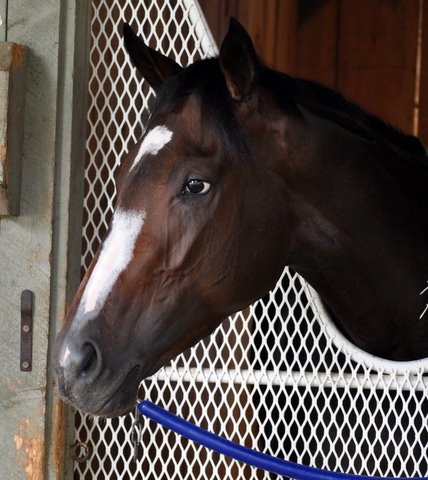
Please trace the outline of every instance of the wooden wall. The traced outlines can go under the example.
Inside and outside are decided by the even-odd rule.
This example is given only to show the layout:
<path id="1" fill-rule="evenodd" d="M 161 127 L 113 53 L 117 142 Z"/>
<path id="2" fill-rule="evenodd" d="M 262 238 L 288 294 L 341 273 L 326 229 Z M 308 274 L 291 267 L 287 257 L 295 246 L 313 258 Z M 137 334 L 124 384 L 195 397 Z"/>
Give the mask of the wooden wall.
<path id="1" fill-rule="evenodd" d="M 217 1 L 207 0 L 198 0 L 201 6 L 215 39 L 219 46 L 227 31 L 230 17 L 236 17 L 245 27 L 250 34 L 257 49 L 261 54 L 265 61 L 271 65 L 275 65 L 277 69 L 284 70 L 288 68 L 290 64 L 295 62 L 292 58 L 294 54 L 293 45 L 289 40 L 291 32 L 295 32 L 296 24 L 296 16 L 297 0 L 221 0 Z"/>
<path id="2" fill-rule="evenodd" d="M 428 78 L 428 0 L 221 0 L 214 2 L 210 0 L 199 0 L 216 40 L 220 44 L 227 29 L 230 16 L 234 16 L 246 27 L 262 57 L 271 65 L 290 74 L 319 81 L 337 89 L 367 109 L 408 133 L 420 134 L 428 143 L 428 91 L 426 87 Z"/>

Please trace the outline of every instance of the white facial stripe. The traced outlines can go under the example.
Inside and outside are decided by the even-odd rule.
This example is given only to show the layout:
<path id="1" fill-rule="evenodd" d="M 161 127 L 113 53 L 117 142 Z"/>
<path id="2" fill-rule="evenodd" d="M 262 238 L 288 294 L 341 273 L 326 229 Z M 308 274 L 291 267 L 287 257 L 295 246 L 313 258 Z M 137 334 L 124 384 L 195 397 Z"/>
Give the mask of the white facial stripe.
<path id="1" fill-rule="evenodd" d="M 171 139 L 173 134 L 169 129 L 164 126 L 157 126 L 146 134 L 140 147 L 138 152 L 130 169 L 130 173 L 136 165 L 140 162 L 144 155 L 149 154 L 154 155 L 158 153 Z"/>
<path id="2" fill-rule="evenodd" d="M 71 352 L 68 346 L 67 345 L 65 352 L 63 356 L 62 362 L 61 362 L 63 366 L 65 364 Z"/>
<path id="3" fill-rule="evenodd" d="M 108 295 L 119 276 L 125 269 L 131 260 L 134 252 L 135 242 L 142 228 L 146 215 L 145 211 L 127 211 L 119 209 L 114 213 L 111 229 L 104 243 L 97 262 L 85 288 L 79 307 L 79 309 L 83 309 L 85 313 L 92 312 L 94 316 L 100 311 L 103 306 Z"/>

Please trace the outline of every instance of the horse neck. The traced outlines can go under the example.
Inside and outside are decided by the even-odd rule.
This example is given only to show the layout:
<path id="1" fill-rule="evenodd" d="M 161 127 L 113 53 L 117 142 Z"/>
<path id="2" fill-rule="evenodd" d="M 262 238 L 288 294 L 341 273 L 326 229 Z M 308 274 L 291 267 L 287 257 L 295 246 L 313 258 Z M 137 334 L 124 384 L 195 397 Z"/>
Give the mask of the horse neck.
<path id="1" fill-rule="evenodd" d="M 287 151 L 276 168 L 286 185 L 295 220 L 287 264 L 303 276 L 318 292 L 339 318 L 347 318 L 347 324 L 344 328 L 352 339 L 358 330 L 367 327 L 367 334 L 376 342 L 385 331 L 376 332 L 376 325 L 363 325 L 380 317 L 383 330 L 388 318 L 393 324 L 398 317 L 419 318 L 423 301 L 419 295 L 428 277 L 428 257 L 427 253 L 428 233 L 426 226 L 419 225 L 417 211 L 414 215 L 408 214 L 412 208 L 406 196 L 379 161 L 379 155 L 395 155 L 336 126 L 307 114 L 304 121 L 288 128 Z"/>

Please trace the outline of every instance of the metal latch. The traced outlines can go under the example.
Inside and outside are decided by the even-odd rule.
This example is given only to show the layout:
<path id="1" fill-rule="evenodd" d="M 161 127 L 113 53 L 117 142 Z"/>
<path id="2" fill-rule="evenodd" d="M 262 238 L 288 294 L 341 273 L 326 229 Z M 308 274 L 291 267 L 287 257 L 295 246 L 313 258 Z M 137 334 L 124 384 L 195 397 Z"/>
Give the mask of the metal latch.
<path id="1" fill-rule="evenodd" d="M 21 294 L 21 338 L 20 361 L 20 370 L 23 371 L 28 372 L 32 370 L 32 366 L 33 320 L 33 292 L 29 290 L 24 290 Z"/>

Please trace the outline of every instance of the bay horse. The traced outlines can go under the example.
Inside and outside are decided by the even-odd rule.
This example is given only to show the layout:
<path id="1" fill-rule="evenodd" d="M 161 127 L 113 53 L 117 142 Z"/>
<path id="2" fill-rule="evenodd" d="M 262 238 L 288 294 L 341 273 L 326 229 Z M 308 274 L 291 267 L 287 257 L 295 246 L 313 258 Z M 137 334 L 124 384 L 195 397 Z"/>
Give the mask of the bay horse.
<path id="1" fill-rule="evenodd" d="M 134 65 L 158 94 L 143 136 L 122 160 L 117 179 L 117 201 L 108 234 L 79 287 L 55 344 L 54 360 L 61 397 L 81 410 L 100 416 L 123 415 L 133 407 L 139 383 L 180 353 L 211 333 L 227 316 L 248 306 L 271 290 L 287 265 L 306 279 L 318 292 L 341 331 L 357 346 L 372 354 L 394 360 L 408 360 L 428 357 L 428 317 L 421 315 L 428 301 L 422 294 L 428 279 L 428 163 L 425 148 L 417 138 L 399 132 L 329 88 L 272 70 L 259 57 L 248 34 L 233 18 L 218 57 L 198 61 L 185 68 L 148 46 L 125 24 L 124 43 Z"/>

